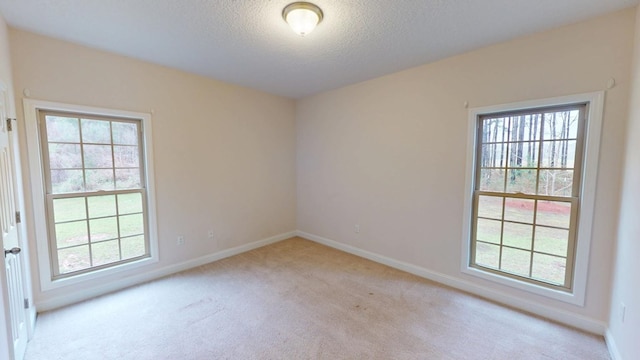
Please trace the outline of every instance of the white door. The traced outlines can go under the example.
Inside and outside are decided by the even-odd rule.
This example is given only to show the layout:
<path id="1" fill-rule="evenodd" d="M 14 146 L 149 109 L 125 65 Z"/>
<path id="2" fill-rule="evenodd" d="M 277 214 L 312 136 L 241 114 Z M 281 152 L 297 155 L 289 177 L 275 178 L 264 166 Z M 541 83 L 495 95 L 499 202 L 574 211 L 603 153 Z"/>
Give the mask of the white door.
<path id="1" fill-rule="evenodd" d="M 15 359 L 20 360 L 24 357 L 28 337 L 24 301 L 23 281 L 20 248 L 16 215 L 15 180 L 12 147 L 10 140 L 10 120 L 7 120 L 5 93 L 0 90 L 0 217 L 0 228 L 4 250 L 4 256 L 6 281 L 2 284 L 5 289 L 4 296 L 9 308 L 9 319 L 6 323 L 7 329 L 11 342 Z"/>

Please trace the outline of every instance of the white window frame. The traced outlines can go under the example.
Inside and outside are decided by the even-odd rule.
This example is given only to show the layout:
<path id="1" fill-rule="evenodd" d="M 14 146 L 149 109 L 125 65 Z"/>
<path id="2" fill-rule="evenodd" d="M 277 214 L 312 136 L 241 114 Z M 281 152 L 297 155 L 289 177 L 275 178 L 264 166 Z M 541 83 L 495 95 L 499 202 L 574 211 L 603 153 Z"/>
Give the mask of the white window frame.
<path id="1" fill-rule="evenodd" d="M 467 154 L 464 205 L 461 258 L 461 271 L 466 274 L 575 305 L 584 306 L 589 265 L 589 256 L 592 234 L 592 225 L 595 201 L 600 142 L 603 116 L 605 92 L 595 92 L 527 101 L 469 109 L 468 114 Z M 587 112 L 587 121 L 584 137 L 584 147 L 581 185 L 578 211 L 579 217 L 577 232 L 573 282 L 571 292 L 548 288 L 543 286 L 490 272 L 470 266 L 471 254 L 471 238 L 473 219 L 473 196 L 476 162 L 477 136 L 476 132 L 478 117 L 487 114 L 565 105 L 577 103 L 588 103 Z"/>
<path id="2" fill-rule="evenodd" d="M 23 104 L 25 119 L 28 153 L 28 158 L 31 180 L 32 205 L 34 214 L 34 223 L 40 279 L 41 290 L 45 291 L 98 279 L 109 275 L 143 267 L 158 262 L 158 245 L 155 194 L 154 167 L 152 137 L 152 123 L 150 114 L 46 101 L 31 99 L 24 99 Z M 93 271 L 53 280 L 51 264 L 46 212 L 45 205 L 45 182 L 42 164 L 42 153 L 39 134 L 38 115 L 39 110 L 74 113 L 141 120 L 143 131 L 142 137 L 143 143 L 143 163 L 146 170 L 145 183 L 147 194 L 149 252 L 150 256 L 146 258 Z"/>

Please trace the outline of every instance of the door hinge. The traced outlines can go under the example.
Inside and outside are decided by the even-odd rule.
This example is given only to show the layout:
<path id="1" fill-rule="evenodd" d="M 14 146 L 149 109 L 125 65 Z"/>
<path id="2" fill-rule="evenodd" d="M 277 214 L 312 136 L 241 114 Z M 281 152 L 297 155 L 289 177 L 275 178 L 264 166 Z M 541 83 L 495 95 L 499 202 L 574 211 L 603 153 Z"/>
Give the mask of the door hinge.
<path id="1" fill-rule="evenodd" d="M 24 302 L 24 309 L 29 309 L 30 303 L 29 304 L 29 299 L 26 299 L 25 297 Z"/>
<path id="2" fill-rule="evenodd" d="M 21 213 L 18 211 L 17 210 L 15 215 L 16 217 L 16 223 L 21 223 Z"/>
<path id="3" fill-rule="evenodd" d="M 8 131 L 12 131 L 12 120 L 16 120 L 11 118 L 6 118 L 7 130 Z"/>

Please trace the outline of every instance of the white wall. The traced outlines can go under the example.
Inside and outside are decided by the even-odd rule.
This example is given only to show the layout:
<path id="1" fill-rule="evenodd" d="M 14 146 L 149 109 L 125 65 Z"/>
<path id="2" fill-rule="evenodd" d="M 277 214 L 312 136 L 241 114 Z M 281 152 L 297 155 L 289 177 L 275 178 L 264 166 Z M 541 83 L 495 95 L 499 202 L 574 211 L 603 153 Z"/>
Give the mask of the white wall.
<path id="1" fill-rule="evenodd" d="M 452 279 L 472 282 L 476 285 L 598 324 L 603 329 L 608 318 L 613 247 L 616 231 L 619 184 L 624 146 L 623 138 L 627 113 L 629 76 L 634 20 L 633 10 L 627 10 L 580 23 L 518 39 L 304 99 L 297 103 L 297 217 L 299 230 L 426 269 Z M 603 90 L 612 76 L 619 84 L 607 93 L 604 118 L 589 274 L 585 307 L 579 307 L 477 279 L 461 273 L 461 249 L 467 130 L 467 111 L 462 104 L 468 101 L 471 107 L 477 107 Z M 359 235 L 354 232 L 354 224 L 362 226 Z"/>
<path id="2" fill-rule="evenodd" d="M 640 161 L 638 157 L 640 153 L 640 8 L 636 9 L 635 46 L 631 78 L 631 95 L 626 147 L 626 158 L 621 197 L 620 220 L 618 230 L 617 253 L 615 264 L 615 280 L 613 285 L 608 340 L 612 341 L 619 354 L 619 359 L 636 359 L 640 351 L 640 286 L 640 224 L 638 220 L 640 215 Z M 625 318 L 623 324 L 621 316 L 621 304 L 626 304 Z"/>
<path id="3" fill-rule="evenodd" d="M 160 262 L 144 270 L 150 272 L 213 253 L 295 230 L 295 108 L 292 100 L 186 73 L 11 28 L 10 41 L 19 119 L 23 119 L 22 108 L 23 90 L 28 88 L 34 99 L 149 113 L 152 112 Z M 77 285 L 44 292 L 40 291 L 38 273 L 34 272 L 35 301 L 41 303 L 92 290 L 90 286 Z M 31 197 L 27 195 L 27 218 L 32 219 Z M 176 240 L 177 235 L 185 235 L 185 246 L 177 247 Z M 21 120 L 22 146 L 26 146 L 24 122 Z M 216 241 L 212 242 L 206 237 L 209 229 L 214 230 Z M 122 274 L 107 278 L 102 283 L 132 275 Z M 30 225 L 31 245 L 35 249 L 34 230 Z M 32 263 L 36 264 L 35 250 L 31 252 Z"/>

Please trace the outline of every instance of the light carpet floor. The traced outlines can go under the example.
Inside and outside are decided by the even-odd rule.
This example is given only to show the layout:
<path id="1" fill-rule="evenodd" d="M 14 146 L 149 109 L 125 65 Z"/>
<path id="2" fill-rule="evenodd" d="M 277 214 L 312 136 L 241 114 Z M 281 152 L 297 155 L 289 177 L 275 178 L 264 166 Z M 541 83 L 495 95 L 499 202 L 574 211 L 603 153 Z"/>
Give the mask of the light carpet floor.
<path id="1" fill-rule="evenodd" d="M 602 337 L 588 334 L 496 304 L 385 266 L 299 238 L 293 238 L 165 278 L 39 315 L 34 339 L 28 344 L 26 360 L 82 359 L 408 359 L 610 359 Z"/>

